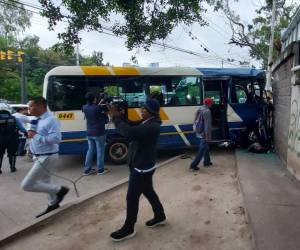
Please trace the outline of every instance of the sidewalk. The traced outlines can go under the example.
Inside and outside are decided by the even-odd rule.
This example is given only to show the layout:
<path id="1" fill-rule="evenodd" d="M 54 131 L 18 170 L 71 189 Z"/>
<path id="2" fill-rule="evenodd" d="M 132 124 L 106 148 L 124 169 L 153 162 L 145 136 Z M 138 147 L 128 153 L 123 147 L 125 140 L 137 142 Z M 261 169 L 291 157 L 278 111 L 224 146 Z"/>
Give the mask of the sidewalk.
<path id="1" fill-rule="evenodd" d="M 49 214 L 21 232 L 17 232 L 13 235 L 0 241 L 0 249 L 5 250 L 34 249 L 41 250 L 74 249 L 97 250 L 101 249 L 106 250 L 135 250 L 139 249 L 150 250 L 188 249 L 193 250 L 251 250 L 251 230 L 245 220 L 242 195 L 238 185 L 236 173 L 235 155 L 233 151 L 213 150 L 212 155 L 214 167 L 208 168 L 201 168 L 199 172 L 192 172 L 188 170 L 191 159 L 188 157 L 183 159 L 179 158 L 166 162 L 162 168 L 157 169 L 154 178 L 154 185 L 164 206 L 169 221 L 165 226 L 154 228 L 145 228 L 145 222 L 153 217 L 153 211 L 144 196 L 141 197 L 138 220 L 136 224 L 137 236 L 125 242 L 116 243 L 111 241 L 108 235 L 123 224 L 126 212 L 125 198 L 126 200 L 127 183 L 120 184 L 111 189 L 75 203 L 71 206 L 65 205 L 54 214 Z"/>
<path id="2" fill-rule="evenodd" d="M 253 231 L 255 248 L 259 250 L 300 250 L 300 184 L 288 171 L 281 163 L 278 157 L 274 154 L 253 154 L 240 150 L 236 150 L 236 156 L 237 160 L 238 176 L 242 191 L 250 225 Z"/>

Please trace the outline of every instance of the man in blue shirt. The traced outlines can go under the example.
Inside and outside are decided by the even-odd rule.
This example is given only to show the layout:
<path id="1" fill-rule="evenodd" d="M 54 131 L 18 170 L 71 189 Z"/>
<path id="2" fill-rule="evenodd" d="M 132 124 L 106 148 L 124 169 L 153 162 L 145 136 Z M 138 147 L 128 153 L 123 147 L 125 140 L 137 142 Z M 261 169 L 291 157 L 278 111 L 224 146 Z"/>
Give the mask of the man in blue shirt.
<path id="1" fill-rule="evenodd" d="M 108 172 L 108 169 L 104 168 L 104 164 L 105 144 L 106 136 L 105 125 L 108 121 L 108 117 L 101 106 L 101 100 L 98 106 L 96 103 L 96 97 L 92 92 L 88 92 L 85 97 L 87 104 L 83 106 L 82 110 L 85 114 L 87 130 L 88 149 L 86 157 L 84 168 L 84 175 L 88 175 L 93 173 L 92 168 L 92 162 L 94 154 L 96 148 L 97 162 L 97 167 L 98 175 L 104 174 Z"/>
<path id="2" fill-rule="evenodd" d="M 31 115 L 36 116 L 37 119 L 31 121 L 31 126 L 28 132 L 28 138 L 30 138 L 30 149 L 34 157 L 34 162 L 33 166 L 22 182 L 21 186 L 24 191 L 35 192 L 42 192 L 48 194 L 48 206 L 46 210 L 36 216 L 37 218 L 53 210 L 58 208 L 60 203 L 68 192 L 69 188 L 57 185 L 51 182 L 51 169 L 56 164 L 58 157 L 59 144 L 61 139 L 60 126 L 58 122 L 47 110 L 47 101 L 42 97 L 36 97 L 29 102 L 29 111 Z"/>

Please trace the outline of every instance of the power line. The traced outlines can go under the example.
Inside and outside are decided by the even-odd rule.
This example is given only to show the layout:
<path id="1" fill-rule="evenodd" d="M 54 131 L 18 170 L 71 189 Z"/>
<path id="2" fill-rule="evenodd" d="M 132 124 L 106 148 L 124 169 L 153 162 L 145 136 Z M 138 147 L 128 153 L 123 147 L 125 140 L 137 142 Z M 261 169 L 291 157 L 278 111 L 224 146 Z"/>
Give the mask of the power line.
<path id="1" fill-rule="evenodd" d="M 181 52 L 200 57 L 207 57 L 207 55 L 185 49 L 178 47 L 173 46 L 163 43 L 157 42 L 153 42 L 153 44 L 161 47 Z M 42 15 L 38 12 L 36 12 L 25 8 L 24 6 L 25 6 L 42 11 L 44 10 L 44 9 L 35 5 L 22 2 L 22 1 L 19 2 L 14 0 L 10 0 L 16 4 L 25 5 L 23 6 L 18 6 L 10 3 L 4 2 L 0 0 L 0 3 L 9 5 L 13 6 L 17 8 L 24 9 L 31 12 L 40 15 Z M 202 47 L 204 47 L 208 53 L 210 49 L 212 51 L 216 54 L 216 58 L 227 61 L 227 63 L 236 66 L 238 65 L 231 62 L 232 60 L 237 61 L 233 59 L 226 59 L 220 56 L 215 52 L 211 49 L 209 48 L 197 38 L 202 44 Z M 112 32 L 114 31 L 110 28 L 103 25 L 102 24 L 102 29 Z M 102 31 L 103 34 L 107 34 L 116 37 L 126 39 L 126 38 L 105 32 Z M 63 20 L 62 20 L 64 22 L 68 22 Z M 64 16 L 64 17 L 68 18 L 65 16 Z"/>

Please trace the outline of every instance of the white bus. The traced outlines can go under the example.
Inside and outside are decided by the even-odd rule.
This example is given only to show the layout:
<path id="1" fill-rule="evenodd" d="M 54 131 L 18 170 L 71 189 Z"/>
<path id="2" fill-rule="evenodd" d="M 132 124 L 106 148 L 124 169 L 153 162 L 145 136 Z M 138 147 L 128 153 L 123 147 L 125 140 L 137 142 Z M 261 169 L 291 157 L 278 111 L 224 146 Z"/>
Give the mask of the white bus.
<path id="1" fill-rule="evenodd" d="M 63 140 L 60 146 L 60 154 L 83 154 L 87 151 L 86 130 L 86 122 L 83 114 L 81 110 L 85 102 L 84 96 L 88 92 L 93 92 L 97 95 L 102 92 L 105 92 L 115 100 L 127 102 L 128 107 L 127 114 L 129 120 L 137 120 L 141 118 L 140 108 L 148 97 L 157 98 L 161 105 L 160 114 L 162 120 L 161 133 L 158 145 L 159 149 L 165 149 L 189 147 L 197 144 L 197 140 L 193 132 L 192 125 L 196 110 L 203 101 L 203 91 L 201 78 L 202 74 L 200 71 L 194 68 L 184 68 L 180 67 L 164 68 L 122 67 L 80 66 L 61 66 L 53 69 L 46 74 L 44 84 L 43 94 L 48 102 L 48 108 L 61 122 Z M 128 142 L 117 132 L 112 123 L 107 124 L 107 155 L 110 160 L 115 163 L 121 163 L 125 161 L 128 149 Z"/>

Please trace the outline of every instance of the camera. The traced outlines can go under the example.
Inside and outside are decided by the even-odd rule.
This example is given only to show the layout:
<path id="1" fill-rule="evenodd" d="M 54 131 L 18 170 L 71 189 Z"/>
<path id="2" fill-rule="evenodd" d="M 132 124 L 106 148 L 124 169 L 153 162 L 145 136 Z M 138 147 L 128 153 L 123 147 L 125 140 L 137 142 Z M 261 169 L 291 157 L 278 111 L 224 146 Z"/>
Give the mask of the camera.
<path id="1" fill-rule="evenodd" d="M 108 111 L 108 105 L 114 106 L 119 112 L 124 111 L 125 117 L 127 117 L 127 112 L 128 104 L 127 102 L 123 100 L 118 98 L 114 98 L 110 96 L 106 93 L 105 92 L 99 94 L 99 104 L 97 105 L 100 105 L 104 113 L 107 113 Z"/>

